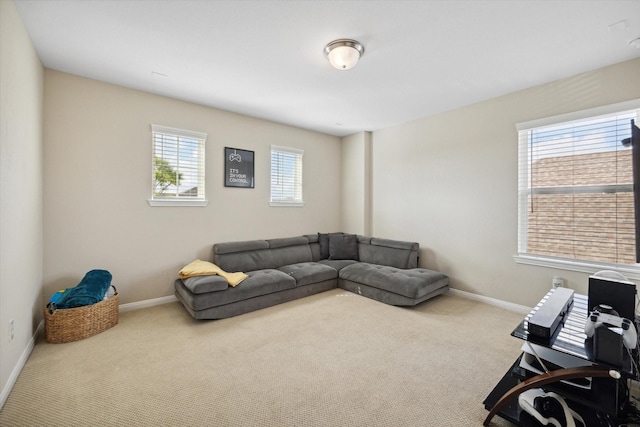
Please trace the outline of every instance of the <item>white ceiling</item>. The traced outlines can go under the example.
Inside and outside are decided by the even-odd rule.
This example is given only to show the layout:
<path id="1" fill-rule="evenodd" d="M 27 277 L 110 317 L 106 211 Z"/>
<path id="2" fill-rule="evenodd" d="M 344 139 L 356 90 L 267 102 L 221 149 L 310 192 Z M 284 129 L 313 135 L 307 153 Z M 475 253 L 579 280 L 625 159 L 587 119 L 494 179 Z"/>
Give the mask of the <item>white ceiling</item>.
<path id="1" fill-rule="evenodd" d="M 196 1 L 189 0 L 137 1 L 18 0 L 14 1 L 45 67 L 81 76 L 316 131 L 341 136 L 365 130 L 377 130 L 640 56 L 640 49 L 629 46 L 629 41 L 640 37 L 640 0 L 618 1 Z M 324 45 L 337 38 L 355 38 L 365 46 L 365 55 L 354 69 L 347 71 L 334 70 L 323 55 Z"/>

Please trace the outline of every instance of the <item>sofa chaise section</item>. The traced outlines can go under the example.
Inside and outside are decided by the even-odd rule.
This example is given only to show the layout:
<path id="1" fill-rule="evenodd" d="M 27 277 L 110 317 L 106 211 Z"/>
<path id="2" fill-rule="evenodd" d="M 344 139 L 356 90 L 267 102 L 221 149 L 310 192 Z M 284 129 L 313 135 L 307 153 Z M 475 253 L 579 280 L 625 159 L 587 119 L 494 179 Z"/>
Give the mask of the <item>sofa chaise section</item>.
<path id="1" fill-rule="evenodd" d="M 405 270 L 392 267 L 366 263 L 355 263 L 344 268 L 340 271 L 338 287 L 391 305 L 402 306 L 414 306 L 431 298 L 449 290 L 448 277 L 441 273 L 435 271 L 419 268 Z"/>
<path id="2" fill-rule="evenodd" d="M 418 267 L 419 253 L 419 244 L 415 242 L 409 242 L 358 236 L 358 246 L 359 262 L 350 264 L 340 269 L 338 284 L 340 288 L 392 305 L 401 306 L 414 306 L 428 299 L 445 292 L 449 289 L 449 280 L 447 276 L 439 272 Z"/>

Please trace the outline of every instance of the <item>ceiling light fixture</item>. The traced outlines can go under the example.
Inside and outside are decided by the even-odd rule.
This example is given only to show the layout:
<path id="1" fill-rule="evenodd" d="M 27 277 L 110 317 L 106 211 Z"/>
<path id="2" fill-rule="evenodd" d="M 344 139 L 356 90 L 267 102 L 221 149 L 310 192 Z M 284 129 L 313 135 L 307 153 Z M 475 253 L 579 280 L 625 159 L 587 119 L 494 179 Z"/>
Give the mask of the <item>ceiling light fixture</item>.
<path id="1" fill-rule="evenodd" d="M 330 42 L 324 49 L 324 53 L 333 67 L 340 70 L 347 70 L 353 68 L 358 62 L 364 53 L 364 46 L 357 41 L 350 39 L 340 39 Z"/>

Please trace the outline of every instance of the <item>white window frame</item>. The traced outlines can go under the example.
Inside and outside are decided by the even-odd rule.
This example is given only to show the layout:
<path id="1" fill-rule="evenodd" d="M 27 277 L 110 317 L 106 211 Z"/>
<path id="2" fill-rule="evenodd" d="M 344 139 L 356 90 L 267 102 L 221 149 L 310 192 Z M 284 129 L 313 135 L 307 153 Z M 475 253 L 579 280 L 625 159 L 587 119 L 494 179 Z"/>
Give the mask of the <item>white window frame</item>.
<path id="1" fill-rule="evenodd" d="M 271 165 L 270 169 L 271 173 L 270 182 L 270 206 L 277 207 L 300 207 L 304 206 L 303 195 L 303 160 L 304 150 L 293 148 L 274 145 L 271 145 Z M 280 165 L 274 163 L 274 155 L 281 158 L 286 158 L 295 162 L 294 169 L 290 175 L 283 175 Z M 288 181 L 292 188 L 288 189 L 294 193 L 291 197 L 282 196 L 283 188 Z"/>
<path id="2" fill-rule="evenodd" d="M 152 134 L 151 181 L 151 198 L 147 200 L 148 204 L 152 206 L 207 206 L 208 202 L 205 195 L 205 146 L 207 135 L 206 133 L 174 128 L 152 124 L 151 127 Z M 197 140 L 197 169 L 196 186 L 198 190 L 198 194 L 194 196 L 157 196 L 155 193 L 155 158 L 158 156 L 155 149 L 156 145 L 155 139 L 157 134 L 168 135 L 173 136 L 178 138 L 178 146 L 180 138 L 192 140 Z M 173 166 L 180 170 L 180 163 L 178 158 L 178 164 Z"/>
<path id="3" fill-rule="evenodd" d="M 512 257 L 516 263 L 525 264 L 592 274 L 602 270 L 613 270 L 621 273 L 630 279 L 640 280 L 640 264 L 622 264 L 602 262 L 579 260 L 526 253 L 526 227 L 521 226 L 522 222 L 526 223 L 527 219 L 526 209 L 521 208 L 526 205 L 527 193 L 520 191 L 520 183 L 527 172 L 523 171 L 523 165 L 527 163 L 521 160 L 527 156 L 527 143 L 519 139 L 518 172 L 519 193 L 518 198 L 518 253 Z M 517 124 L 516 128 L 519 135 L 525 130 L 574 121 L 585 120 L 611 114 L 640 109 L 640 99 L 628 101 L 590 109 Z"/>

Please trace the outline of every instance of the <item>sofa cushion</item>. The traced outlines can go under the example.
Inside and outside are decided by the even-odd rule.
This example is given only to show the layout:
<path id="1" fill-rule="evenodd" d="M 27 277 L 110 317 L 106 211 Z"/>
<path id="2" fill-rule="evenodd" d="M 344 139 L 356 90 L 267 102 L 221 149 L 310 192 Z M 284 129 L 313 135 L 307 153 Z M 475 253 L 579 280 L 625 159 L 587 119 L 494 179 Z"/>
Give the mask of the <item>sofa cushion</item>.
<path id="1" fill-rule="evenodd" d="M 264 269 L 273 268 L 274 263 L 272 250 L 266 249 L 260 249 L 258 250 L 254 250 L 230 253 L 214 253 L 214 263 L 221 267 L 222 269 L 227 271 L 242 272 L 254 271 Z"/>
<path id="2" fill-rule="evenodd" d="M 340 270 L 339 275 L 341 279 L 363 284 L 373 287 L 391 292 L 415 299 L 420 298 L 430 293 L 434 290 L 448 285 L 449 280 L 447 276 L 441 273 L 434 271 L 420 268 L 412 269 L 399 269 L 391 267 L 360 262 L 349 265 Z"/>
<path id="3" fill-rule="evenodd" d="M 314 261 L 309 243 L 291 246 L 285 246 L 272 249 L 269 250 L 272 256 L 272 264 L 267 268 L 272 268 L 276 269 L 283 266 L 298 263 Z"/>
<path id="4" fill-rule="evenodd" d="M 306 262 L 304 263 L 300 263 L 284 266 L 277 269 L 296 279 L 296 286 L 302 286 L 320 282 L 337 278 L 338 274 L 337 270 L 329 266 L 315 262 Z"/>
<path id="5" fill-rule="evenodd" d="M 358 261 L 358 244 L 356 235 L 339 233 L 331 233 L 329 236 L 329 259 L 336 260 L 344 260 L 349 259 Z"/>
<path id="6" fill-rule="evenodd" d="M 227 304 L 289 289 L 295 288 L 296 283 L 294 278 L 291 277 L 283 272 L 273 269 L 260 270 L 248 272 L 249 277 L 236 287 L 230 287 L 223 292 L 211 292 L 197 295 L 197 297 L 188 291 L 178 288 L 175 289 L 180 292 L 184 300 L 189 303 L 190 307 L 196 311 Z"/>
<path id="7" fill-rule="evenodd" d="M 357 235 L 357 240 L 359 244 L 371 244 L 372 237 L 369 237 L 361 235 Z"/>
<path id="8" fill-rule="evenodd" d="M 361 241 L 358 247 L 359 260 L 366 263 L 384 265 L 404 269 L 417 267 L 418 255 L 418 243 L 406 242 L 390 241 L 382 239 L 371 239 L 370 243 L 364 243 Z"/>
<path id="9" fill-rule="evenodd" d="M 357 263 L 357 261 L 353 260 L 332 260 L 327 259 L 318 261 L 320 263 L 331 267 L 338 271 L 339 271 L 346 266 L 352 264 Z"/>
<path id="10" fill-rule="evenodd" d="M 309 243 L 318 243 L 319 235 L 321 233 L 318 233 L 314 234 L 310 234 L 304 235 L 308 240 Z"/>
<path id="11" fill-rule="evenodd" d="M 268 249 L 270 244 L 265 240 L 253 240 L 249 241 L 218 243 L 213 245 L 213 262 L 225 271 L 240 272 L 244 272 L 269 268 L 273 261 L 271 252 Z"/>
<path id="12" fill-rule="evenodd" d="M 273 249 L 278 248 L 293 246 L 308 245 L 309 241 L 305 236 L 296 236 L 298 237 L 293 237 L 273 239 L 267 240 L 269 244 L 269 248 Z"/>
<path id="13" fill-rule="evenodd" d="M 316 262 L 322 259 L 320 243 L 319 242 L 319 236 L 318 234 L 314 234 L 312 235 L 306 235 L 306 236 L 309 240 L 309 245 L 312 255 L 312 261 Z"/>
<path id="14" fill-rule="evenodd" d="M 252 240 L 250 241 L 229 242 L 221 243 L 217 243 L 213 245 L 213 249 L 215 254 L 223 254 L 239 252 L 250 251 L 269 248 L 269 243 L 264 240 Z"/>
<path id="15" fill-rule="evenodd" d="M 418 250 L 420 245 L 416 242 L 401 241 L 395 240 L 376 238 L 370 238 L 370 244 L 376 246 L 382 246 L 392 248 L 407 250 Z"/>
<path id="16" fill-rule="evenodd" d="M 229 286 L 227 280 L 220 276 L 216 275 L 207 275 L 205 276 L 199 276 L 182 279 L 182 281 L 186 288 L 190 290 L 192 293 L 197 294 L 206 293 L 215 291 L 226 290 Z"/>

